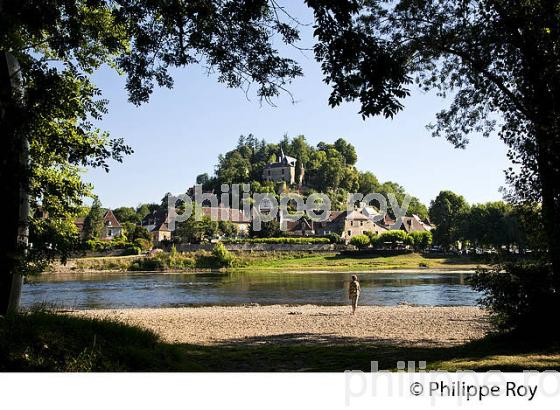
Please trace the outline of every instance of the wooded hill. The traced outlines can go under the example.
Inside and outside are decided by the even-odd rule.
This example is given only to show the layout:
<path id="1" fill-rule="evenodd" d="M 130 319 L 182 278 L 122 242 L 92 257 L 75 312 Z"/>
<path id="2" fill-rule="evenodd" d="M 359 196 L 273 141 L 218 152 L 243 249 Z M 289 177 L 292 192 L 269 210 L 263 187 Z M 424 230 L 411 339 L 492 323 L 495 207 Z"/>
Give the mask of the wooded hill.
<path id="1" fill-rule="evenodd" d="M 367 194 L 373 192 L 384 194 L 393 193 L 401 204 L 406 193 L 405 188 L 393 181 L 380 182 L 372 172 L 358 170 L 355 166 L 358 156 L 354 146 L 340 137 L 332 144 L 321 142 L 314 146 L 308 144 L 303 134 L 290 139 L 287 135 L 277 144 L 260 140 L 250 134 L 239 138 L 237 145 L 233 150 L 219 156 L 214 175 L 202 174 L 197 177 L 196 184 L 202 184 L 203 190 L 219 192 L 222 184 L 245 183 L 251 185 L 251 192 L 264 192 L 277 193 L 280 187 L 278 183 L 263 181 L 262 172 L 266 165 L 275 162 L 281 151 L 297 160 L 296 173 L 300 169 L 299 164 L 303 165 L 305 174 L 301 191 L 305 195 L 315 192 L 327 193 L 331 199 L 334 209 L 346 209 L 347 193 L 358 193 Z M 428 216 L 427 207 L 413 196 L 407 213 L 416 215 L 425 220 Z M 293 186 L 284 189 L 297 189 Z"/>

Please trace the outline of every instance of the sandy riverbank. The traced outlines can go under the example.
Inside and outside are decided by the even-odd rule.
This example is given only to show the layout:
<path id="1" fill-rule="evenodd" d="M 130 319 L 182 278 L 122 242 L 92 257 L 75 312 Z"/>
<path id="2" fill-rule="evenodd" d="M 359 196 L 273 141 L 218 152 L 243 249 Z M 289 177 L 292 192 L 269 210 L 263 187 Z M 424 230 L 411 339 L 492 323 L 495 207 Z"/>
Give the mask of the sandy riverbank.
<path id="1" fill-rule="evenodd" d="M 135 309 L 78 311 L 72 314 L 94 317 L 108 317 L 150 329 L 158 333 L 167 343 L 216 344 L 309 343 L 333 344 L 366 343 L 386 343 L 402 345 L 455 345 L 483 337 L 489 329 L 486 313 L 477 307 L 423 307 L 401 306 L 395 307 L 365 306 L 360 308 L 356 316 L 350 316 L 348 306 L 275 306 L 259 306 Z"/>

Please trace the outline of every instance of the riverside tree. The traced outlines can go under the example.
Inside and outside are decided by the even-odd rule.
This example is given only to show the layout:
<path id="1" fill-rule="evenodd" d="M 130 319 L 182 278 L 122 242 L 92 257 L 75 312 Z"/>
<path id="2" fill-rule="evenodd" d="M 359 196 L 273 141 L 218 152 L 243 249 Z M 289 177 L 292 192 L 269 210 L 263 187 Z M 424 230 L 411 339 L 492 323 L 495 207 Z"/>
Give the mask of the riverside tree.
<path id="1" fill-rule="evenodd" d="M 463 239 L 463 224 L 466 216 L 469 210 L 469 206 L 464 197 L 453 192 L 449 191 L 441 191 L 435 199 L 431 202 L 429 210 L 430 220 L 435 224 L 436 228 L 433 234 L 435 242 L 449 249 L 459 241 Z"/>
<path id="2" fill-rule="evenodd" d="M 84 221 L 83 231 L 84 239 L 88 240 L 95 239 L 99 239 L 102 234 L 102 231 L 104 227 L 103 215 L 103 211 L 101 208 L 101 204 L 98 198 L 95 198 L 91 207 Z"/>
<path id="3" fill-rule="evenodd" d="M 19 1 L 0 1 L 0 50 L 2 54 L 0 76 L 0 128 L 4 134 L 1 164 L 2 194 L 7 209 L 5 231 L 0 242 L 0 315 L 16 307 L 21 278 L 18 274 L 29 271 L 31 261 L 42 262 L 70 249 L 57 232 L 56 223 L 70 220 L 77 212 L 83 196 L 91 194 L 91 187 L 81 181 L 78 166 L 108 167 L 108 159 L 119 160 L 132 151 L 120 138 L 113 139 L 92 124 L 92 120 L 99 120 L 106 111 L 106 101 L 100 98 L 100 92 L 91 81 L 91 76 L 102 64 L 111 67 L 126 76 L 126 88 L 131 102 L 136 105 L 147 102 L 155 86 L 173 87 L 170 69 L 201 63 L 216 72 L 218 81 L 232 87 L 244 87 L 255 83 L 257 96 L 267 101 L 279 94 L 291 79 L 301 74 L 300 67 L 292 60 L 281 57 L 270 41 L 276 34 L 284 43 L 293 44 L 299 39 L 295 24 L 273 0 L 238 1 L 198 0 L 191 1 L 81 0 L 23 0 Z M 20 219 L 20 201 L 29 194 L 34 208 L 40 205 L 46 218 L 31 219 L 30 226 L 24 208 Z M 51 237 L 35 241 L 31 249 L 21 240 L 22 226 Z M 27 143 L 30 151 L 31 167 L 24 158 Z"/>

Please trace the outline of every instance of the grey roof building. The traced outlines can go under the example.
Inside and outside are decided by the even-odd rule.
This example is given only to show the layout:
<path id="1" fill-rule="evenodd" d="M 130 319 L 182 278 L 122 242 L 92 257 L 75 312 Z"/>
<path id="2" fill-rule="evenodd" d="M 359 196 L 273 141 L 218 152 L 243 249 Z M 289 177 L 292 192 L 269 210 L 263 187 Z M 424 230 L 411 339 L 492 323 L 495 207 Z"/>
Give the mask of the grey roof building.
<path id="1" fill-rule="evenodd" d="M 296 184 L 301 185 L 303 181 L 303 176 L 304 172 L 303 167 L 300 163 L 299 175 L 296 177 L 297 158 L 292 157 L 284 154 L 282 149 L 277 162 L 271 163 L 266 165 L 263 170 L 262 178 L 264 181 L 285 182 L 289 185 Z"/>

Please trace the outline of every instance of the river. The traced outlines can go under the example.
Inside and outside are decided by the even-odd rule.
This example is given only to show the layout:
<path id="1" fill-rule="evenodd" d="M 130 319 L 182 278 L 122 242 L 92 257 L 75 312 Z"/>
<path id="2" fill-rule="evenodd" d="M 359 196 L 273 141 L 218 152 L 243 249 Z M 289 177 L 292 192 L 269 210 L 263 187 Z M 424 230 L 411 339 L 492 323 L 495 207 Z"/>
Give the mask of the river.
<path id="1" fill-rule="evenodd" d="M 76 309 L 123 308 L 192 306 L 260 304 L 293 304 L 338 305 L 347 303 L 347 289 L 351 274 L 346 272 L 342 273 L 247 272 L 223 273 L 208 272 L 204 273 L 141 273 L 47 274 L 33 278 L 23 286 L 22 307 L 29 307 L 40 304 Z M 468 306 L 475 305 L 480 295 L 468 286 L 468 272 L 438 273 L 418 271 L 410 272 L 358 273 L 362 289 L 360 305 L 383 305 L 390 306 L 404 303 L 428 306 Z"/>

